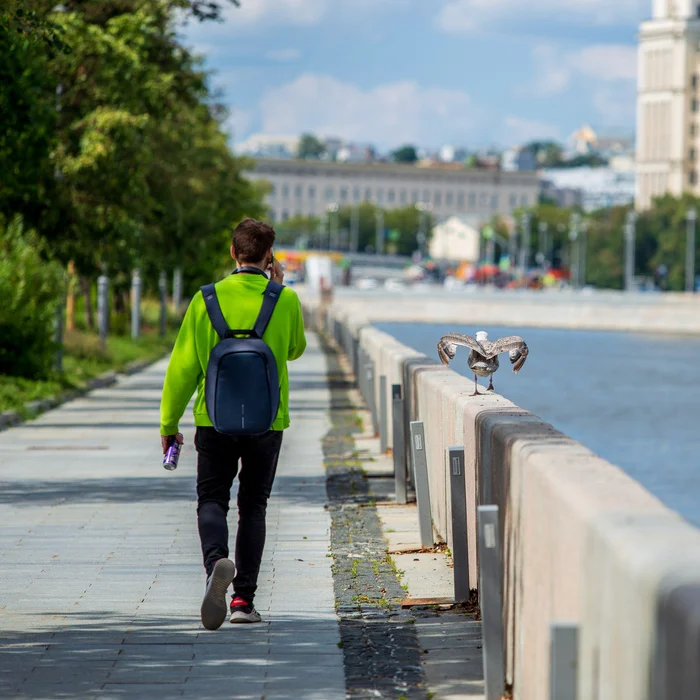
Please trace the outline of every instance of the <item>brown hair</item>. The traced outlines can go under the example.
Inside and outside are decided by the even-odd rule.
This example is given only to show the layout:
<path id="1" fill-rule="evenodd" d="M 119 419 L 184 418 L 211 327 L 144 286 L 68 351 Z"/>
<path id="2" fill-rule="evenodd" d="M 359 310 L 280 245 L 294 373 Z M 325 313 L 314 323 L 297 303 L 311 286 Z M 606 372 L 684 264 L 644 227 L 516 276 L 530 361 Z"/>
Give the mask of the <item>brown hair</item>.
<path id="1" fill-rule="evenodd" d="M 276 234 L 271 226 L 255 219 L 247 218 L 238 224 L 233 234 L 233 245 L 238 263 L 260 263 L 267 252 L 273 246 Z"/>

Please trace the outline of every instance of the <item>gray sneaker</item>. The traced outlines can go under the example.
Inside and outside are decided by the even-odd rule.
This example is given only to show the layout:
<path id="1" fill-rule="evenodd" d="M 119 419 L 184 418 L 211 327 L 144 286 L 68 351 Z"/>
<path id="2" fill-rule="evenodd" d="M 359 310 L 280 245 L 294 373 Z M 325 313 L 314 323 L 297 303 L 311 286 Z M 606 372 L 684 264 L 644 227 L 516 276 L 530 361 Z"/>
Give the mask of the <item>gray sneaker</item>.
<path id="1" fill-rule="evenodd" d="M 261 621 L 261 617 L 252 604 L 239 597 L 235 597 L 231 603 L 230 609 L 231 613 L 230 622 L 233 624 L 246 624 L 257 623 Z"/>
<path id="2" fill-rule="evenodd" d="M 225 558 L 217 561 L 207 582 L 206 589 L 201 608 L 201 620 L 204 627 L 209 630 L 217 630 L 225 620 L 227 612 L 226 601 L 226 593 L 235 575 L 235 564 L 229 559 Z"/>

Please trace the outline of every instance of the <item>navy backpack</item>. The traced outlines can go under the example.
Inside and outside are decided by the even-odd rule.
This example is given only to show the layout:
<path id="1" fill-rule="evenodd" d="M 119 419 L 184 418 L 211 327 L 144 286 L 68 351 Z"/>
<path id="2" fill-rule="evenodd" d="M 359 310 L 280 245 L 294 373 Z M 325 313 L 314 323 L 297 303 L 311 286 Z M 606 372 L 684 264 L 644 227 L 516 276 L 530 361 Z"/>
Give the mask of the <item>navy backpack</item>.
<path id="1" fill-rule="evenodd" d="M 252 330 L 230 329 L 225 320 L 216 293 L 214 284 L 206 285 L 201 289 L 211 323 L 221 339 L 211 352 L 206 373 L 205 390 L 207 411 L 215 429 L 221 433 L 236 436 L 255 435 L 264 433 L 270 430 L 278 412 L 280 400 L 280 390 L 276 360 L 272 351 L 262 338 L 284 287 L 270 280 L 264 292 L 261 311 Z M 233 272 L 264 274 L 256 268 L 244 267 Z"/>

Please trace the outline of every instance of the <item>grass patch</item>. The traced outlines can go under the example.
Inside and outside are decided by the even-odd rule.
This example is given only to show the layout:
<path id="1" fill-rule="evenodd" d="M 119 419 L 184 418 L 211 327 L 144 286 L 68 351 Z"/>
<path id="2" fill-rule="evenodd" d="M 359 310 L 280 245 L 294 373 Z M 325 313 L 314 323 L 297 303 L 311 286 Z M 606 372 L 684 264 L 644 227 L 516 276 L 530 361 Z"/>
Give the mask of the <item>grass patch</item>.
<path id="1" fill-rule="evenodd" d="M 175 336 L 175 331 L 170 331 L 163 339 L 155 333 L 144 334 L 137 340 L 122 336 L 108 337 L 106 348 L 102 346 L 96 333 L 74 331 L 67 334 L 65 339 L 64 372 L 56 373 L 44 379 L 30 379 L 0 375 L 0 412 L 11 410 L 24 414 L 24 405 L 28 402 L 58 396 L 66 392 L 84 387 L 88 381 L 109 370 L 121 371 L 129 364 L 137 360 L 156 360 L 171 351 Z"/>

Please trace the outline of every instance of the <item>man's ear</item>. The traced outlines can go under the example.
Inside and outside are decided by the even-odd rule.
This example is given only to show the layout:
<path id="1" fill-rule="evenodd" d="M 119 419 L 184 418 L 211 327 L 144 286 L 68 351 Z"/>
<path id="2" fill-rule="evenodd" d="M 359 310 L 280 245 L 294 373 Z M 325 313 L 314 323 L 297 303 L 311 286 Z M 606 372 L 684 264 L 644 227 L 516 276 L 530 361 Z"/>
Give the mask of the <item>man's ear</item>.
<path id="1" fill-rule="evenodd" d="M 231 245 L 230 250 L 230 252 L 232 259 L 236 260 L 236 254 L 235 249 L 233 245 Z"/>

